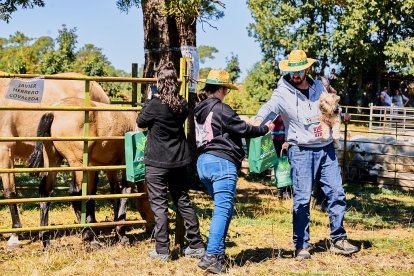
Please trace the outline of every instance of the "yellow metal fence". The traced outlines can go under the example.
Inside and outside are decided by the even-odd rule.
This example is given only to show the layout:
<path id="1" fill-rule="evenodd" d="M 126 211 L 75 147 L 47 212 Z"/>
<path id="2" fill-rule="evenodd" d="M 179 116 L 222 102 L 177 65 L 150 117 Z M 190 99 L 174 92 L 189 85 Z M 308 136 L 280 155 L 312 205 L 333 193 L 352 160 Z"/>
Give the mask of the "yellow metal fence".
<path id="1" fill-rule="evenodd" d="M 86 223 L 86 204 L 87 200 L 104 199 L 135 198 L 147 197 L 145 193 L 140 193 L 103 195 L 87 195 L 87 171 L 112 170 L 124 170 L 126 165 L 100 166 L 88 166 L 88 141 L 107 140 L 123 140 L 124 136 L 92 137 L 89 136 L 89 111 L 139 111 L 142 107 L 90 107 L 90 81 L 107 82 L 129 82 L 133 83 L 132 105 L 136 106 L 137 92 L 136 83 L 151 84 L 156 83 L 156 78 L 118 77 L 61 76 L 51 75 L 44 75 L 43 79 L 68 80 L 76 80 L 85 81 L 85 107 L 79 107 L 65 106 L 60 107 L 52 106 L 0 106 L 0 110 L 43 111 L 84 111 L 84 135 L 81 137 L 0 137 L 0 142 L 37 141 L 84 141 L 84 149 L 82 167 L 60 167 L 38 168 L 0 168 L 0 173 L 14 173 L 54 172 L 75 171 L 83 171 L 82 190 L 82 196 L 76 196 L 31 198 L 9 199 L 4 199 L 0 200 L 0 205 L 46 202 L 82 201 L 81 224 L 58 225 L 35 227 L 11 228 L 6 228 L 0 225 L 0 233 L 16 233 L 38 231 L 93 227 L 111 227 L 121 225 L 141 225 L 146 223 L 144 220 Z M 188 77 L 189 59 L 181 59 L 179 77 L 178 82 L 181 84 L 180 93 L 188 100 Z M 28 78 L 39 77 L 39 75 L 29 74 L 0 74 L 0 78 Z M 177 215 L 177 221 L 176 230 L 183 236 L 182 223 L 181 218 Z M 176 232 L 176 243 L 182 243 L 183 237 L 178 237 Z"/>

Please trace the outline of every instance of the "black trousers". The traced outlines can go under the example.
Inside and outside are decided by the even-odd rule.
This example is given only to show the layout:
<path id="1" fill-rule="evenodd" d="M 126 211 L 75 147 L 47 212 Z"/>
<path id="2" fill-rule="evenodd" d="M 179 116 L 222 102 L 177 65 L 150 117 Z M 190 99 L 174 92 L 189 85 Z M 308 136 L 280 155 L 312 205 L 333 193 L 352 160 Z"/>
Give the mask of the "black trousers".
<path id="1" fill-rule="evenodd" d="M 146 179 L 148 190 L 149 201 L 155 217 L 155 231 L 154 235 L 156 243 L 156 251 L 160 254 L 168 254 L 170 242 L 168 230 L 168 204 L 167 191 L 169 190 L 174 204 L 185 222 L 186 233 L 186 237 L 189 242 L 189 246 L 194 249 L 204 247 L 204 243 L 200 234 L 198 218 L 192 205 L 187 191 L 189 186 L 186 167 L 174 168 L 159 168 L 146 165 Z"/>

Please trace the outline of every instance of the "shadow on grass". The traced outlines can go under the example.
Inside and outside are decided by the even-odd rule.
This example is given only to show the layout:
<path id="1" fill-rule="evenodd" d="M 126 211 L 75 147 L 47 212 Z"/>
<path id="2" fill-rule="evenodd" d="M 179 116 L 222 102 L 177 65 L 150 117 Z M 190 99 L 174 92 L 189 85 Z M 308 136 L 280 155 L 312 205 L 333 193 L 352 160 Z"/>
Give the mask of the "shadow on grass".
<path id="1" fill-rule="evenodd" d="M 38 190 L 42 177 L 36 176 L 29 176 L 29 173 L 16 177 L 17 184 L 17 188 L 22 187 L 24 189 L 18 189 L 17 198 L 38 198 L 39 194 Z M 52 197 L 69 196 L 69 184 L 71 180 L 71 174 L 67 173 L 59 173 L 57 177 L 57 184 L 52 193 Z M 98 194 L 110 194 L 110 187 L 105 175 L 100 172 L 98 179 Z M 95 208 L 97 212 L 108 207 L 112 208 L 113 205 L 112 200 L 95 200 L 96 204 Z M 51 211 L 64 208 L 72 208 L 72 202 L 52 202 L 49 207 Z M 18 204 L 19 209 L 28 211 L 35 210 L 39 210 L 39 203 L 25 203 L 23 204 Z M 136 210 L 133 199 L 128 199 L 128 209 L 132 210 Z M 0 205 L 0 211 L 9 211 L 8 205 Z M 0 199 L 4 199 L 4 195 L 0 193 L 1 194 Z"/>
<path id="2" fill-rule="evenodd" d="M 401 200 L 384 197 L 378 198 L 377 195 L 386 195 L 388 194 L 397 196 L 402 194 L 399 191 L 385 190 L 375 186 L 346 185 L 346 187 L 347 192 L 354 194 L 356 196 L 347 200 L 347 206 L 350 213 L 347 218 L 348 222 L 360 224 L 371 229 L 374 228 L 384 228 L 391 227 L 398 224 L 404 226 L 413 227 L 412 221 L 414 212 L 414 205 L 412 205 L 405 203 Z M 412 196 L 412 193 L 407 193 L 407 196 Z M 351 214 L 356 211 L 355 215 Z M 363 218 L 361 220 L 361 214 Z"/>
<path id="3" fill-rule="evenodd" d="M 311 254 L 325 252 L 330 250 L 330 240 L 328 239 L 323 239 L 313 244 L 313 245 L 310 251 Z M 351 244 L 356 246 L 360 249 L 362 248 L 367 249 L 372 247 L 372 243 L 370 241 L 364 240 L 354 240 L 348 239 L 348 240 Z"/>
<path id="4" fill-rule="evenodd" d="M 291 250 L 280 249 L 270 248 L 257 248 L 253 249 L 247 249 L 242 251 L 234 257 L 236 265 L 241 266 L 245 265 L 247 262 L 258 263 L 262 262 L 268 259 L 279 258 L 292 258 L 293 256 L 293 251 Z"/>

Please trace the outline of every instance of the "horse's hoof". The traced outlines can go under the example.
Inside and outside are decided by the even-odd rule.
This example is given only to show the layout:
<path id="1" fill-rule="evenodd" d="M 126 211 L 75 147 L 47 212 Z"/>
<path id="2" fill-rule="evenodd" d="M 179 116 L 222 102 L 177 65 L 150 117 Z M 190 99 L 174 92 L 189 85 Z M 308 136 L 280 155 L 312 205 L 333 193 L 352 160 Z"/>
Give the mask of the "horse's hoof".
<path id="1" fill-rule="evenodd" d="M 128 237 L 126 236 L 121 236 L 123 237 L 119 240 L 119 244 L 127 246 L 130 245 L 130 241 Z"/>
<path id="2" fill-rule="evenodd" d="M 43 247 L 45 250 L 49 248 L 50 246 L 50 239 L 48 240 L 42 240 Z"/>
<path id="3" fill-rule="evenodd" d="M 93 241 L 95 237 L 95 236 L 92 230 L 88 229 L 87 229 L 83 231 L 82 236 L 82 240 L 86 242 L 91 241 Z"/>
<path id="4" fill-rule="evenodd" d="M 90 242 L 90 248 L 94 250 L 95 250 L 103 248 L 104 244 L 98 241 L 94 240 Z"/>
<path id="5" fill-rule="evenodd" d="M 14 234 L 9 238 L 9 239 L 7 243 L 7 249 L 8 251 L 12 251 L 18 249 L 22 247 L 22 243 L 19 240 L 18 235 Z"/>
<path id="6" fill-rule="evenodd" d="M 40 231 L 39 237 L 42 242 L 44 249 L 46 249 L 50 244 L 51 237 L 50 236 L 50 232 L 48 231 L 42 231 L 41 233 Z"/>

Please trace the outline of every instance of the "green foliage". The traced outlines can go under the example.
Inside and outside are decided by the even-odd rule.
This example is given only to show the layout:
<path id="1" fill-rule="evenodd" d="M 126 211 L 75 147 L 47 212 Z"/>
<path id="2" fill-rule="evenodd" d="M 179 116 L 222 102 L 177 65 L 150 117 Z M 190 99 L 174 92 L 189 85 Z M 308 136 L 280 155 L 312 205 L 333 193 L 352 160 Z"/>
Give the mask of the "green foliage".
<path id="1" fill-rule="evenodd" d="M 261 105 L 270 98 L 272 92 L 276 87 L 276 83 L 279 76 L 273 74 L 273 67 L 270 62 L 263 61 L 255 64 L 249 72 L 244 82 L 239 91 L 233 91 L 226 97 L 225 102 L 228 104 L 240 114 L 251 115 L 256 114 Z"/>
<path id="2" fill-rule="evenodd" d="M 8 22 L 11 18 L 11 14 L 17 10 L 19 6 L 25 9 L 29 8 L 33 8 L 35 6 L 43 7 L 45 5 L 43 0 L 0 0 L 0 20 Z"/>
<path id="3" fill-rule="evenodd" d="M 76 51 L 76 45 L 77 41 L 76 28 L 69 30 L 64 24 L 57 37 L 54 41 L 51 37 L 44 36 L 37 39 L 28 38 L 23 34 L 19 32 L 7 38 L 0 38 L 0 70 L 13 73 L 53 74 L 67 72 L 75 72 L 90 76 L 130 76 L 122 70 L 116 70 L 107 58 L 102 52 L 102 48 L 98 48 L 91 44 L 87 44 L 81 47 L 79 51 Z M 117 100 L 130 100 L 130 88 L 131 84 L 126 83 L 104 82 L 101 85 L 111 98 Z"/>
<path id="4" fill-rule="evenodd" d="M 389 59 L 388 66 L 390 70 L 403 73 L 404 74 L 409 74 L 414 75 L 414 37 L 408 37 L 405 41 L 401 40 L 396 42 L 387 42 L 384 53 Z"/>
<path id="5" fill-rule="evenodd" d="M 276 68 L 277 62 L 288 54 L 292 49 L 302 49 L 306 51 L 308 55 L 322 62 L 317 66 L 318 73 L 323 72 L 331 52 L 331 38 L 330 34 L 331 26 L 335 21 L 333 15 L 335 6 L 322 4 L 320 1 L 284 1 L 280 0 L 276 1 L 266 0 L 249 0 L 247 4 L 252 13 L 253 20 L 255 21 L 248 26 L 249 35 L 255 38 L 259 43 L 265 59 L 270 61 Z"/>
<path id="6" fill-rule="evenodd" d="M 223 11 L 219 9 L 225 7 L 224 2 L 217 0 L 164 0 L 164 11 L 165 15 L 179 17 L 184 18 L 187 23 L 191 23 L 198 19 L 202 21 L 209 20 L 216 20 L 224 16 Z M 139 8 L 141 5 L 142 0 L 117 0 L 116 4 L 119 9 L 124 12 L 128 12 L 130 8 L 135 6 Z"/>
<path id="7" fill-rule="evenodd" d="M 205 45 L 199 45 L 201 46 L 197 47 L 197 51 L 199 56 L 200 62 L 203 63 L 207 60 L 205 59 L 215 59 L 214 54 L 218 53 L 218 50 L 214 47 L 207 46 Z"/>
<path id="8" fill-rule="evenodd" d="M 212 68 L 210 67 L 202 67 L 204 68 L 200 68 L 199 71 L 199 78 L 202 79 L 206 79 L 208 75 L 208 74 Z"/>
<path id="9" fill-rule="evenodd" d="M 31 72 L 35 68 L 34 64 L 38 58 L 38 54 L 35 50 L 39 50 L 40 45 L 34 50 L 30 45 L 31 39 L 19 32 L 14 33 L 16 34 L 10 36 L 9 39 L 2 39 L 0 50 L 0 70 L 7 71 L 14 73 L 24 73 Z"/>
<path id="10" fill-rule="evenodd" d="M 349 98 L 353 98 L 364 91 L 370 90 L 372 96 L 379 90 L 382 75 L 388 71 L 404 74 L 413 73 L 414 63 L 414 22 L 413 18 L 414 8 L 414 1 L 399 0 L 393 1 L 382 1 L 372 0 L 368 1 L 352 0 L 345 1 L 323 0 L 308 1 L 254 0 L 249 0 L 248 4 L 255 22 L 249 25 L 249 34 L 259 42 L 265 59 L 276 65 L 278 61 L 286 57 L 291 50 L 297 48 L 305 50 L 310 57 L 316 58 L 319 62 L 316 66 L 316 75 L 322 74 L 329 63 L 334 63 L 341 72 L 344 83 L 345 92 L 349 94 Z"/>
<path id="11" fill-rule="evenodd" d="M 238 55 L 231 53 L 231 57 L 230 58 L 226 58 L 226 65 L 227 63 L 225 70 L 229 73 L 231 82 L 234 83 L 240 75 L 241 71 L 239 64 Z"/>
<path id="12" fill-rule="evenodd" d="M 266 61 L 256 63 L 250 71 L 249 71 L 244 83 L 247 90 L 252 100 L 256 102 L 264 102 L 270 99 L 272 92 L 276 87 L 278 75 L 274 75 L 274 69 L 271 63 Z"/>
<path id="13" fill-rule="evenodd" d="M 61 27 L 63 28 L 58 31 L 59 34 L 56 40 L 58 49 L 45 52 L 41 60 L 40 65 L 40 72 L 43 74 L 54 74 L 58 73 L 63 72 L 73 71 L 73 66 L 76 59 L 76 55 L 75 50 L 77 41 L 76 28 L 71 29 L 67 29 L 66 24 Z"/>

